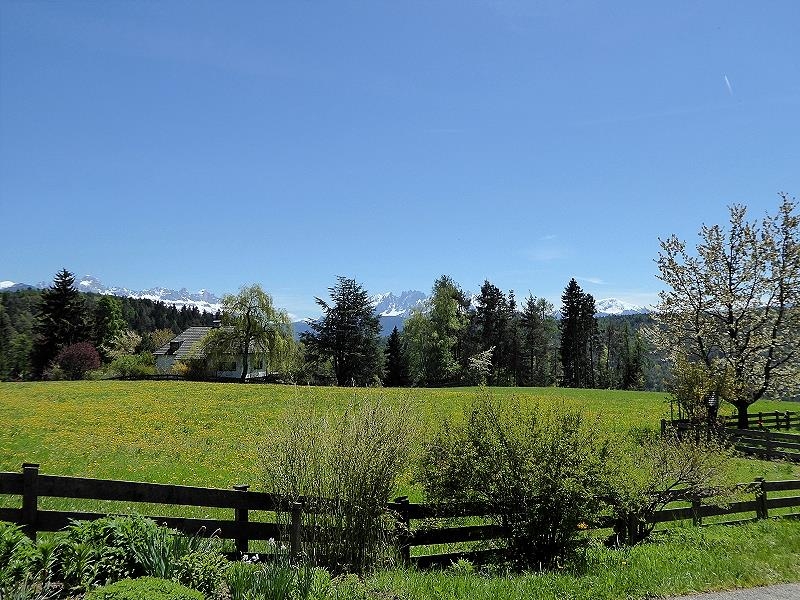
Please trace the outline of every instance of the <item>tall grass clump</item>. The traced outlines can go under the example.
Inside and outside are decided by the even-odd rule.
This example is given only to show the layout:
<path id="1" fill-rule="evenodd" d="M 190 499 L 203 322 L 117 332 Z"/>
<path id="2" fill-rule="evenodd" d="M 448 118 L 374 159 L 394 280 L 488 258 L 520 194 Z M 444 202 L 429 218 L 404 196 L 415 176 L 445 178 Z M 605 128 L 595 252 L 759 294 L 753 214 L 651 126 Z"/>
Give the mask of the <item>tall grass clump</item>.
<path id="1" fill-rule="evenodd" d="M 265 489 L 277 494 L 287 503 L 303 502 L 303 550 L 306 559 L 335 573 L 348 572 L 363 573 L 389 557 L 396 523 L 386 512 L 386 505 L 391 499 L 399 479 L 407 468 L 412 447 L 413 421 L 407 403 L 391 406 L 381 399 L 369 398 L 350 402 L 343 413 L 298 410 L 285 426 L 271 435 L 259 449 Z"/>
<path id="2" fill-rule="evenodd" d="M 468 408 L 462 422 L 445 422 L 424 453 L 420 477 L 429 498 L 437 501 L 482 503 L 506 531 L 508 537 L 507 558 L 518 569 L 552 568 L 572 558 L 587 539 L 583 531 L 604 506 L 600 499 L 607 490 L 608 472 L 608 442 L 599 434 L 596 421 L 586 417 L 581 410 L 539 405 L 525 408 L 512 399 L 497 401 L 487 395 L 481 396 Z"/>

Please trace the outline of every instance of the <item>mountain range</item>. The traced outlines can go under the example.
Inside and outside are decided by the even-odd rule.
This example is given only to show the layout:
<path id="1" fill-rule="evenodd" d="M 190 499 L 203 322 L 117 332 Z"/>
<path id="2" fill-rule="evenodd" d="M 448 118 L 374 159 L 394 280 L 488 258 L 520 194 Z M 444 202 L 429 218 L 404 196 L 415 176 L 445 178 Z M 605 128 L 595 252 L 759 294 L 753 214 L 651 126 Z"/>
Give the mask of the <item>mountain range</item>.
<path id="1" fill-rule="evenodd" d="M 185 288 L 177 290 L 159 287 L 138 291 L 123 287 L 107 287 L 96 277 L 88 275 L 76 279 L 76 286 L 80 291 L 106 295 L 148 299 L 174 305 L 178 308 L 196 306 L 199 310 L 214 313 L 221 309 L 221 298 L 206 289 L 191 292 Z M 373 295 L 370 299 L 376 313 L 380 318 L 384 334 L 389 334 L 395 325 L 401 330 L 403 322 L 415 308 L 423 308 L 427 299 L 427 294 L 414 290 L 407 290 L 397 295 L 391 292 Z M 615 298 L 608 298 L 596 301 L 597 317 L 640 314 L 649 312 L 648 308 L 631 304 Z M 30 289 L 43 289 L 51 284 L 43 282 L 33 285 L 0 280 L 0 291 L 6 292 Z M 294 323 L 296 334 L 309 329 L 306 321 L 298 321 Z M 477 297 L 471 296 L 474 304 Z"/>

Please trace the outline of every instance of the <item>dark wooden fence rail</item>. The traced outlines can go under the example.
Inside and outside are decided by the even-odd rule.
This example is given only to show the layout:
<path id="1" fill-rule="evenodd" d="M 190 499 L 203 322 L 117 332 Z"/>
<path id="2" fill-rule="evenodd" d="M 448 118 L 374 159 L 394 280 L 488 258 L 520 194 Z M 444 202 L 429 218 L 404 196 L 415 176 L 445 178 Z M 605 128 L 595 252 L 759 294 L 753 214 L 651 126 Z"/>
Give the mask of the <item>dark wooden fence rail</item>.
<path id="1" fill-rule="evenodd" d="M 766 429 L 770 428 L 775 429 L 790 429 L 800 427 L 800 413 L 792 411 L 771 411 L 748 414 L 748 427 L 753 428 Z M 734 429 L 738 427 L 738 417 L 734 415 L 722 417 L 725 426 Z"/>
<path id="2" fill-rule="evenodd" d="M 249 540 L 280 539 L 285 530 L 276 523 L 249 521 L 250 510 L 287 512 L 290 516 L 290 543 L 299 540 L 300 514 L 296 506 L 283 506 L 273 494 L 249 491 L 247 485 L 236 485 L 232 490 L 163 484 L 82 478 L 78 477 L 43 475 L 39 473 L 39 465 L 25 463 L 21 473 L 0 472 L 0 494 L 22 495 L 22 505 L 20 509 L 0 508 L 0 519 L 20 524 L 31 538 L 35 538 L 38 531 L 57 531 L 68 525 L 71 520 L 94 520 L 107 515 L 99 513 L 43 510 L 38 509 L 39 498 L 46 497 L 134 502 L 183 506 L 234 509 L 233 519 L 204 519 L 147 515 L 158 522 L 189 534 L 212 535 L 234 540 L 238 551 L 247 552 Z M 299 546 L 295 544 L 290 547 L 292 552 L 299 552 Z"/>
<path id="3" fill-rule="evenodd" d="M 412 556 L 412 547 L 480 541 L 502 541 L 508 536 L 500 525 L 451 526 L 446 524 L 439 527 L 432 526 L 434 520 L 471 516 L 491 518 L 484 507 L 477 505 L 418 504 L 409 503 L 406 498 L 399 498 L 388 507 L 400 516 L 399 520 L 403 523 L 400 545 L 401 556 L 408 562 L 420 568 L 435 566 L 446 566 L 462 557 L 481 564 L 503 550 L 471 550 Z M 789 508 L 798 508 L 797 512 L 785 516 L 800 516 L 800 480 L 780 481 L 771 482 L 758 479 L 753 482 L 738 484 L 742 493 L 754 495 L 752 500 L 733 502 L 725 506 L 706 505 L 695 499 L 689 507 L 669 508 L 656 512 L 652 520 L 655 524 L 687 520 L 698 526 L 703 525 L 703 519 L 719 516 L 733 516 L 733 520 L 724 520 L 726 524 L 740 523 L 770 517 L 770 510 Z M 589 526 L 597 529 L 611 528 L 617 523 L 614 517 L 604 517 Z M 784 492 L 798 491 L 796 495 L 776 497 L 775 492 Z M 426 520 L 421 526 L 414 528 L 411 523 L 416 520 Z M 676 502 L 689 502 L 676 496 Z"/>
<path id="4" fill-rule="evenodd" d="M 46 510 L 38 509 L 39 498 L 44 497 L 119 501 L 229 509 L 233 510 L 233 519 L 202 519 L 143 515 L 189 534 L 214 535 L 235 541 L 237 551 L 248 552 L 250 540 L 288 539 L 291 554 L 295 556 L 302 550 L 302 512 L 324 512 L 326 501 L 302 497 L 299 502 L 287 504 L 273 494 L 249 491 L 248 486 L 240 485 L 231 490 L 223 489 L 46 475 L 39 474 L 39 465 L 25 463 L 21 473 L 0 472 L 0 495 L 17 495 L 22 497 L 21 508 L 0 508 L 0 520 L 21 524 L 29 536 L 35 538 L 37 532 L 61 530 L 72 520 L 94 520 L 107 514 Z M 436 524 L 436 520 L 469 517 L 492 519 L 485 506 L 477 504 L 447 504 L 413 503 L 403 496 L 386 506 L 398 519 L 400 557 L 421 568 L 448 564 L 462 557 L 481 563 L 502 550 L 473 550 L 412 556 L 412 547 L 506 540 L 506 531 L 497 524 L 465 525 Z M 687 520 L 701 526 L 704 518 L 722 515 L 739 516 L 737 522 L 767 518 L 773 510 L 800 507 L 800 480 L 772 481 L 757 480 L 740 486 L 754 499 L 724 506 L 702 505 L 696 501 L 689 507 L 665 509 L 654 514 L 653 523 Z M 277 523 L 250 520 L 250 511 L 287 512 L 288 530 Z M 612 527 L 615 521 L 609 517 L 591 525 L 596 528 Z M 784 495 L 792 490 L 799 494 Z"/>
<path id="5" fill-rule="evenodd" d="M 729 438 L 733 443 L 735 448 L 744 453 L 768 460 L 785 460 L 795 462 L 800 462 L 800 434 L 779 433 L 768 429 L 748 429 L 746 430 L 736 430 L 728 431 Z"/>

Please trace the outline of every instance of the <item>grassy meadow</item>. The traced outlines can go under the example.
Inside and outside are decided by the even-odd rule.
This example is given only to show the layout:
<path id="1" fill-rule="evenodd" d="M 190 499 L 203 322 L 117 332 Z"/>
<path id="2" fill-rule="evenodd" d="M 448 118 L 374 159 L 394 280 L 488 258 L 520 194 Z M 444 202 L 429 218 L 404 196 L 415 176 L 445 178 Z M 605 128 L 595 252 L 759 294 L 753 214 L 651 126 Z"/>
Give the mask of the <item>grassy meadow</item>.
<path id="1" fill-rule="evenodd" d="M 43 473 L 221 487 L 246 482 L 261 490 L 257 450 L 275 430 L 284 426 L 297 410 L 343 411 L 352 400 L 380 396 L 385 402 L 410 404 L 422 437 L 432 432 L 444 418 L 457 418 L 477 394 L 491 394 L 495 399 L 579 407 L 598 417 L 599 427 L 611 435 L 625 436 L 633 428 L 658 429 L 660 418 L 669 417 L 670 405 L 664 393 L 532 388 L 364 389 L 168 382 L 81 381 L 77 382 L 0 383 L 0 471 L 19 471 L 22 462 L 39 462 Z M 366 593 L 358 598 L 455 598 L 636 598 L 800 580 L 800 522 L 795 520 L 769 521 L 740 526 L 700 528 L 680 526 L 659 532 L 652 541 L 619 551 L 592 545 L 581 568 L 562 571 L 516 575 L 498 573 L 482 574 L 456 569 L 428 572 L 404 569 L 380 571 L 358 584 Z M 41 499 L 41 508 L 195 516 L 213 515 L 216 510 L 68 500 Z M 769 479 L 800 478 L 800 466 L 737 458 L 739 481 L 761 475 Z M 800 408 L 796 403 L 763 401 L 751 408 L 755 411 L 792 410 Z M 412 500 L 423 499 L 410 474 L 398 493 L 410 494 Z M 0 496 L 0 506 L 19 506 L 20 497 Z M 732 407 L 725 406 L 722 414 L 732 414 Z"/>
<path id="2" fill-rule="evenodd" d="M 536 403 L 578 406 L 597 416 L 601 427 L 616 435 L 624 435 L 632 428 L 658 428 L 660 418 L 669 417 L 670 406 L 665 393 L 547 388 L 497 388 L 395 389 L 307 387 L 276 385 L 249 385 L 167 381 L 86 381 L 68 382 L 0 383 L 0 471 L 18 471 L 23 462 L 40 463 L 42 473 L 221 487 L 247 482 L 259 490 L 258 447 L 269 438 L 269 433 L 287 422 L 296 410 L 343 411 L 351 400 L 377 396 L 390 403 L 410 403 L 423 436 L 445 418 L 460 418 L 463 406 L 483 392 L 501 400 L 515 397 L 521 404 Z M 800 471 L 792 466 L 742 460 L 742 478 L 759 475 L 775 478 L 789 478 Z M 752 407 L 752 411 L 791 410 L 798 408 L 796 403 L 761 401 Z M 733 408 L 726 405 L 721 412 L 733 414 Z M 399 491 L 415 495 L 411 488 Z"/>

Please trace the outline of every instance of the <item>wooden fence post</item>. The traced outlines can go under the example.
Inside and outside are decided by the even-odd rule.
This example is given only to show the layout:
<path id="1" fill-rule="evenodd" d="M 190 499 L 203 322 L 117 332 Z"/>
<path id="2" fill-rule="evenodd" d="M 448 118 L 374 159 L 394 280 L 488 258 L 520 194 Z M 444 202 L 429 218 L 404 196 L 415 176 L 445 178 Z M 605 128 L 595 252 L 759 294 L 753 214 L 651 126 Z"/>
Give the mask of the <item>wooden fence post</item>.
<path id="1" fill-rule="evenodd" d="M 692 521 L 694 526 L 702 526 L 702 516 L 700 515 L 701 501 L 699 498 L 693 498 L 691 503 L 692 517 Z"/>
<path id="2" fill-rule="evenodd" d="M 768 518 L 767 497 L 765 486 L 765 481 L 763 477 L 755 478 L 756 487 L 755 491 L 756 513 L 756 519 L 764 519 Z"/>
<path id="3" fill-rule="evenodd" d="M 26 534 L 31 540 L 35 541 L 37 532 L 38 490 L 38 486 L 39 464 L 31 463 L 23 463 L 22 467 L 23 483 L 23 487 L 22 508 L 21 512 L 23 529 Z"/>
<path id="4" fill-rule="evenodd" d="M 789 411 L 786 411 L 785 414 L 786 429 L 789 430 L 790 430 L 790 425 L 791 419 Z"/>
<path id="5" fill-rule="evenodd" d="M 408 509 L 409 501 L 408 496 L 402 496 L 395 499 L 397 513 L 397 522 L 398 550 L 401 561 L 406 565 L 410 565 L 410 547 L 409 543 L 410 537 L 410 521 Z"/>
<path id="6" fill-rule="evenodd" d="M 238 532 L 239 527 L 244 528 L 249 519 L 248 509 L 244 508 L 235 508 L 235 520 L 237 524 L 237 534 L 235 540 L 236 551 L 245 554 L 249 552 L 249 540 L 247 534 Z M 234 491 L 247 492 L 250 486 L 246 484 L 238 484 L 233 486 Z"/>
<path id="7" fill-rule="evenodd" d="M 667 422 L 666 419 L 661 419 L 661 438 L 664 439 L 666 435 Z"/>
<path id="8" fill-rule="evenodd" d="M 290 542 L 290 557 L 294 562 L 300 554 L 302 541 L 301 537 L 302 515 L 302 504 L 298 502 L 294 502 L 291 507 L 291 519 Z"/>
<path id="9" fill-rule="evenodd" d="M 772 438 L 771 430 L 767 429 L 765 431 L 766 438 L 765 436 L 766 454 L 766 460 L 772 460 L 775 445 L 775 441 Z"/>

